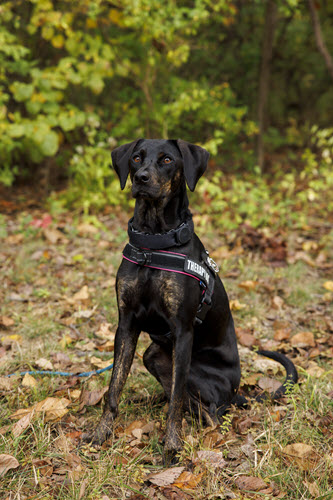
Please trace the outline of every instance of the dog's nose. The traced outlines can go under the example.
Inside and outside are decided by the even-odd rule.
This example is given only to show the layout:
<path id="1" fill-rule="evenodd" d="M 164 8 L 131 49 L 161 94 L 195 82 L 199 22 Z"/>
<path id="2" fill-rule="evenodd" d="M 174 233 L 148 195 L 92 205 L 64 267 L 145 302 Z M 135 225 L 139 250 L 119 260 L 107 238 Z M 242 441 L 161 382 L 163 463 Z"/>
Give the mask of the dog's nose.
<path id="1" fill-rule="evenodd" d="M 135 174 L 134 178 L 136 182 L 141 183 L 146 183 L 148 182 L 150 178 L 148 172 L 145 170 L 140 170 Z"/>

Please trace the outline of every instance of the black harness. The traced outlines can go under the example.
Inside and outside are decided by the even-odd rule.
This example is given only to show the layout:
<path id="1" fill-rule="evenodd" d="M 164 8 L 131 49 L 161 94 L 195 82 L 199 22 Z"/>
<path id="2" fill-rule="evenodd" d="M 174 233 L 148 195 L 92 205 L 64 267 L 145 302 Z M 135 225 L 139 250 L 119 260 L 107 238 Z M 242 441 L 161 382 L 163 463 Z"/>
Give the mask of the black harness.
<path id="1" fill-rule="evenodd" d="M 134 230 L 132 226 L 133 218 L 129 222 L 128 231 L 130 243 L 126 245 L 123 251 L 123 258 L 130 262 L 140 266 L 186 275 L 197 280 L 202 290 L 202 295 L 194 323 L 196 325 L 200 325 L 204 319 L 211 306 L 215 283 L 216 275 L 219 270 L 217 265 L 209 256 L 207 251 L 202 252 L 201 258 L 200 262 L 184 254 L 175 252 L 167 251 L 166 248 L 177 246 L 182 246 L 190 240 L 194 232 L 193 220 L 191 219 L 183 223 L 177 228 L 165 233 L 152 235 Z"/>

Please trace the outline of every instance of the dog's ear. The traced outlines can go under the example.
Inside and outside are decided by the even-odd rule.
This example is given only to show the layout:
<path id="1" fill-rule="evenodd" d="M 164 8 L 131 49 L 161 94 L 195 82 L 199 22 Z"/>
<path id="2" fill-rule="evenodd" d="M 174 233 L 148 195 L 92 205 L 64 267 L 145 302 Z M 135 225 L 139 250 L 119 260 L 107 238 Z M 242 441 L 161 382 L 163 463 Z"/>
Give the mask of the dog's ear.
<path id="1" fill-rule="evenodd" d="M 134 149 L 137 144 L 141 139 L 138 139 L 130 143 L 127 143 L 113 150 L 111 154 L 112 160 L 112 164 L 119 178 L 120 182 L 121 189 L 123 190 L 126 184 L 127 179 L 129 172 L 129 160 Z"/>
<path id="2" fill-rule="evenodd" d="M 177 144 L 182 156 L 184 165 L 184 173 L 186 181 L 190 190 L 194 191 L 196 185 L 199 179 L 203 174 L 206 171 L 209 155 L 208 151 L 201 147 L 187 142 L 180 139 L 177 139 Z"/>

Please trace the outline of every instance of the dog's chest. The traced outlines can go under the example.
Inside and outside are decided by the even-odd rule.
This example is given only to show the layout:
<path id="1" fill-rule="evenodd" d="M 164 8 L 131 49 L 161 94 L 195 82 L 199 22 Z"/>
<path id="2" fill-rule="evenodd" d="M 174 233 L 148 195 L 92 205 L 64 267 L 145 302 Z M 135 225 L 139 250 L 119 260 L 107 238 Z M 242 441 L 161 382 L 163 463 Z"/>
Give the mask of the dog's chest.
<path id="1" fill-rule="evenodd" d="M 118 277 L 117 282 L 117 293 L 118 307 L 142 314 L 144 312 L 148 315 L 155 311 L 163 311 L 168 315 L 176 315 L 184 298 L 183 288 L 180 285 L 178 276 L 170 272 L 144 269 L 139 269 L 133 276 Z"/>

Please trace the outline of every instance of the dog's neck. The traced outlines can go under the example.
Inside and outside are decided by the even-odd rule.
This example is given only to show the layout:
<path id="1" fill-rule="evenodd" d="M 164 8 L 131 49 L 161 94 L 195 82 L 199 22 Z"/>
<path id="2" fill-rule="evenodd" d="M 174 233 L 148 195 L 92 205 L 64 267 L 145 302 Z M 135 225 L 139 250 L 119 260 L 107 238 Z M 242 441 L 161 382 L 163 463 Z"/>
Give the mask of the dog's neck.
<path id="1" fill-rule="evenodd" d="M 162 199 L 156 200 L 144 199 L 139 196 L 136 200 L 133 222 L 133 227 L 138 231 L 153 234 L 166 232 L 177 227 L 182 223 L 186 221 L 191 217 L 191 213 L 188 207 L 189 203 L 186 191 L 186 186 L 184 182 L 170 199 Z"/>

